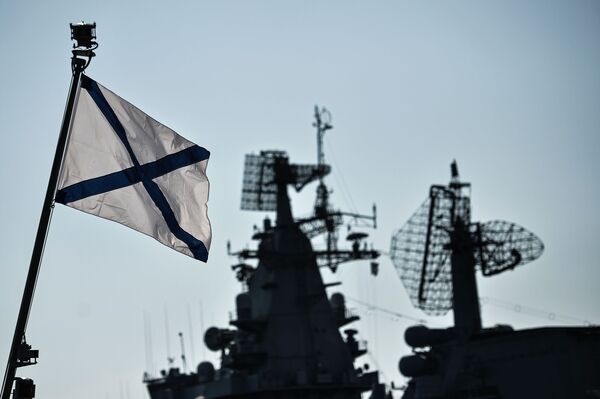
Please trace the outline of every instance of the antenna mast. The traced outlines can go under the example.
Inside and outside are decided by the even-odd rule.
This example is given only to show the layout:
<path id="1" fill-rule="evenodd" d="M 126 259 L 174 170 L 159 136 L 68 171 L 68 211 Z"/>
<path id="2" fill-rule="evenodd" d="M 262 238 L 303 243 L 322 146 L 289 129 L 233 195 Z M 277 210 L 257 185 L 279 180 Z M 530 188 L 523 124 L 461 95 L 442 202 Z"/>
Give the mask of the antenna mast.
<path id="1" fill-rule="evenodd" d="M 344 217 L 351 218 L 353 224 L 359 227 L 376 227 L 375 206 L 372 216 L 333 210 L 329 202 L 329 191 L 324 181 L 325 175 L 329 174 L 331 169 L 325 162 L 323 147 L 323 138 L 326 131 L 332 129 L 330 112 L 315 105 L 314 111 L 315 121 L 313 125 L 317 131 L 317 164 L 290 164 L 286 152 L 280 151 L 262 151 L 259 155 L 247 154 L 245 161 L 242 194 L 241 209 L 255 211 L 275 211 L 277 215 L 277 224 L 294 223 L 309 239 L 324 233 L 326 242 L 326 250 L 316 251 L 318 266 L 328 266 L 334 273 L 339 264 L 353 260 L 374 260 L 379 256 L 379 252 L 373 249 L 368 249 L 364 240 L 368 234 L 355 232 L 348 235 L 347 239 L 353 242 L 351 250 L 337 250 L 338 228 L 344 223 Z M 296 191 L 301 191 L 308 183 L 318 180 L 313 216 L 293 220 L 286 189 L 287 184 L 293 186 Z M 241 263 L 231 267 L 236 271 L 238 279 L 243 282 L 253 271 L 248 265 Z M 237 256 L 241 260 L 260 257 L 258 251 L 250 250 L 244 250 L 228 254 Z M 263 232 L 256 232 L 253 238 L 261 239 L 273 233 L 273 229 L 268 219 L 266 219 Z"/>
<path id="2" fill-rule="evenodd" d="M 317 158 L 319 170 L 326 167 L 323 145 L 323 138 L 326 131 L 332 129 L 331 120 L 331 114 L 326 108 L 322 107 L 319 109 L 318 105 L 315 105 L 315 121 L 313 124 L 317 131 Z M 318 217 L 327 217 L 330 211 L 328 202 L 329 192 L 327 187 L 324 182 L 324 175 L 320 175 L 317 189 L 315 207 L 315 215 Z M 325 237 L 327 250 L 328 254 L 327 259 L 328 264 L 332 264 L 332 258 L 330 253 L 337 248 L 337 232 L 333 223 L 326 223 L 326 233 Z"/>
<path id="3" fill-rule="evenodd" d="M 319 110 L 319 106 L 315 105 L 315 121 L 312 125 L 317 128 L 317 145 L 318 165 L 321 166 L 325 164 L 324 156 L 323 143 L 323 138 L 326 131 L 332 129 L 333 127 L 331 124 L 331 113 L 327 109 L 323 107 Z"/>
<path id="4" fill-rule="evenodd" d="M 186 359 L 184 346 L 184 342 L 183 333 L 181 332 L 178 333 L 180 339 L 181 349 L 181 356 L 182 362 L 183 372 L 186 372 L 187 370 L 187 364 Z"/>
<path id="5" fill-rule="evenodd" d="M 323 146 L 323 138 L 326 131 L 332 129 L 331 120 L 331 113 L 326 108 L 322 107 L 321 109 L 315 104 L 315 121 L 313 124 L 317 131 L 317 163 L 319 170 L 321 170 L 326 167 Z M 317 216 L 323 216 L 327 213 L 329 205 L 328 198 L 329 193 L 324 181 L 324 174 L 319 176 L 319 184 L 317 188 L 317 196 L 315 206 L 315 212 Z M 328 233 L 328 249 L 329 247 L 329 235 Z"/>

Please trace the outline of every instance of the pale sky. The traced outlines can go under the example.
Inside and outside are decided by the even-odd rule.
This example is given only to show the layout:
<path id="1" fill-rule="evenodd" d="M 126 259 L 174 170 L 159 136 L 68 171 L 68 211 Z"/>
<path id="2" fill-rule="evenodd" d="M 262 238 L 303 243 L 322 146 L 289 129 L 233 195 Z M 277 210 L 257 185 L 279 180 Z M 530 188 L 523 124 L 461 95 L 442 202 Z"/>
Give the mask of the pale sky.
<path id="1" fill-rule="evenodd" d="M 27 340 L 40 351 L 40 365 L 20 370 L 18 375 L 35 378 L 39 398 L 147 398 L 141 379 L 144 371 L 156 373 L 167 366 L 166 355 L 179 356 L 177 332 L 184 332 L 188 359 L 193 366 L 204 358 L 217 362 L 217 356 L 202 347 L 202 330 L 212 325 L 226 327 L 240 287 L 229 267 L 237 261 L 226 254 L 227 239 L 234 249 L 252 246 L 252 224 L 260 224 L 265 214 L 239 211 L 244 154 L 265 149 L 286 149 L 293 163 L 316 162 L 315 134 L 311 125 L 313 105 L 324 105 L 332 112 L 335 129 L 326 134 L 325 157 L 334 169 L 327 181 L 333 189 L 332 203 L 345 209 L 369 212 L 374 201 L 378 208 L 378 229 L 369 237 L 376 247 L 387 253 L 392 232 L 401 226 L 427 196 L 429 184 L 448 182 L 451 159 L 457 159 L 463 180 L 472 183 L 473 220 L 503 219 L 515 222 L 538 234 L 547 246 L 544 255 L 533 263 L 492 278 L 478 277 L 484 325 L 511 324 L 516 328 L 600 323 L 599 257 L 597 248 L 600 228 L 600 4 L 596 1 L 381 1 L 213 1 L 102 1 L 0 2 L 0 88 L 0 129 L 4 152 L 0 165 L 3 198 L 0 215 L 6 227 L 0 233 L 0 363 L 6 362 L 71 76 L 69 22 L 96 21 L 99 46 L 88 75 L 190 140 L 212 151 L 207 172 L 211 182 L 209 213 L 213 228 L 213 241 L 208 264 L 199 263 L 123 226 L 58 205 L 54 213 L 28 329 Z M 344 264 L 336 275 L 324 273 L 325 281 L 343 281 L 340 290 L 350 297 L 426 321 L 432 326 L 448 326 L 452 317 L 430 318 L 413 308 L 390 260 L 383 255 L 378 278 L 369 277 L 368 262 Z M 358 359 L 382 370 L 384 382 L 404 383 L 396 362 L 410 350 L 404 345 L 403 331 L 414 322 L 348 303 L 360 311 L 359 338 L 368 340 L 370 354 Z M 298 215 L 310 213 L 315 189 L 313 184 L 294 198 L 293 211 Z M 145 351 L 144 313 L 151 324 L 152 352 Z M 165 339 L 165 308 L 168 312 L 170 340 Z"/>

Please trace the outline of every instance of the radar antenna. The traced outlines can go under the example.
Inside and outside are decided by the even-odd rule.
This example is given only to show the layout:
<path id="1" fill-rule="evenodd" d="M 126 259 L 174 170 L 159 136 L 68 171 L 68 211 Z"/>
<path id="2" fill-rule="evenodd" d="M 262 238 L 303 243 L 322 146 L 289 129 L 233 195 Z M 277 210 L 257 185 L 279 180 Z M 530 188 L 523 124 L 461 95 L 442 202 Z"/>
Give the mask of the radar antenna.
<path id="1" fill-rule="evenodd" d="M 187 363 L 185 354 L 184 339 L 183 334 L 184 333 L 180 332 L 178 334 L 180 340 L 181 352 L 181 356 L 183 371 L 186 372 L 187 372 Z"/>
<path id="2" fill-rule="evenodd" d="M 410 218 L 405 225 L 392 235 L 390 255 L 414 306 L 431 315 L 442 315 L 453 308 L 455 326 L 464 332 L 475 333 L 481 329 L 480 313 L 475 276 L 476 268 L 480 269 L 484 276 L 491 276 L 527 263 L 538 258 L 544 250 L 543 242 L 535 235 L 517 224 L 498 220 L 482 223 L 470 221 L 470 184 L 460 181 L 457 164 L 455 160 L 451 165 L 451 179 L 448 186 L 432 185 L 427 199 Z"/>
<path id="3" fill-rule="evenodd" d="M 352 250 L 339 250 L 337 245 L 339 228 L 344 224 L 344 218 L 349 218 L 351 224 L 361 227 L 376 227 L 376 209 L 373 205 L 373 216 L 334 210 L 329 201 L 330 191 L 325 183 L 324 179 L 332 170 L 325 162 L 323 139 L 325 132 L 332 129 L 331 114 L 327 109 L 315 106 L 314 111 L 315 122 L 313 124 L 317 131 L 317 164 L 290 164 L 287 154 L 282 151 L 261 151 L 259 155 L 251 154 L 246 155 L 242 190 L 241 209 L 253 211 L 275 211 L 277 215 L 276 225 L 272 226 L 269 219 L 265 220 L 263 230 L 255 233 L 254 238 L 261 240 L 269 237 L 277 226 L 294 223 L 309 239 L 325 233 L 326 250 L 315 251 L 319 266 L 326 266 L 335 272 L 339 264 L 353 260 L 375 260 L 379 255 L 378 251 L 367 249 L 364 240 L 368 235 L 361 233 L 357 235 L 350 234 L 348 238 L 352 243 Z M 299 192 L 308 184 L 316 180 L 320 181 L 317 188 L 313 215 L 303 218 L 293 219 L 287 194 L 287 184 L 292 186 Z M 243 250 L 229 255 L 236 255 L 242 260 L 259 257 L 258 250 Z M 252 269 L 236 267 L 240 281 L 245 281 L 252 273 Z"/>

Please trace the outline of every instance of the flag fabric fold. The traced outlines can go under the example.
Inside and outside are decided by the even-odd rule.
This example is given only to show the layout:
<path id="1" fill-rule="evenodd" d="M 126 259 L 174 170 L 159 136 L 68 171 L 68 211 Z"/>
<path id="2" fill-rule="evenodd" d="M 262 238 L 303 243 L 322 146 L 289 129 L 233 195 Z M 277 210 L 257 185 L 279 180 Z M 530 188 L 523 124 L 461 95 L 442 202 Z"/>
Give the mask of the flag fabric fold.
<path id="1" fill-rule="evenodd" d="M 187 140 L 150 117 L 137 108 L 83 74 L 71 125 L 68 145 L 60 175 L 56 201 L 79 210 L 120 223 L 154 238 L 165 245 L 206 263 L 211 240 L 211 228 L 207 213 L 209 183 L 206 173 L 209 151 Z"/>

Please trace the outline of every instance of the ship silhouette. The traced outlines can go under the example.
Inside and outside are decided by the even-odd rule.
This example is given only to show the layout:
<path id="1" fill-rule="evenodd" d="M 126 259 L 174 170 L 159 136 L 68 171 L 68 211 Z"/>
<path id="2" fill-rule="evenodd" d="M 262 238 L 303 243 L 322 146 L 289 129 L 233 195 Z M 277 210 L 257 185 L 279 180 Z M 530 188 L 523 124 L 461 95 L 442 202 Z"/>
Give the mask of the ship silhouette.
<path id="1" fill-rule="evenodd" d="M 497 220 L 483 223 L 471 221 L 470 184 L 460 181 L 456 161 L 451 166 L 450 184 L 431 186 L 428 198 L 403 227 L 393 234 L 389 254 L 414 306 L 430 315 L 441 315 L 453 310 L 454 325 L 447 328 L 430 328 L 424 325 L 411 326 L 404 331 L 405 342 L 414 352 L 399 359 L 399 372 L 410 379 L 405 387 L 388 387 L 379 382 L 378 372 L 355 366 L 355 360 L 366 353 L 366 342 L 357 339 L 358 331 L 348 326 L 359 317 L 346 308 L 344 295 L 340 292 L 326 292 L 341 283 L 324 283 L 319 268 L 326 267 L 335 272 L 341 263 L 358 260 L 370 261 L 371 274 L 377 274 L 380 252 L 366 246 L 367 233 L 355 230 L 349 232 L 350 249 L 338 249 L 339 228 L 348 220 L 358 227 L 376 227 L 376 213 L 364 215 L 339 211 L 332 207 L 324 177 L 332 171 L 325 161 L 322 146 L 324 133 L 332 128 L 327 110 L 315 108 L 318 164 L 292 164 L 284 151 L 264 151 L 246 156 L 241 208 L 245 210 L 275 212 L 275 222 L 267 216 L 252 237 L 258 243 L 257 247 L 229 253 L 240 261 L 231 267 L 244 289 L 235 299 L 236 311 L 228 328 L 211 327 L 204 332 L 204 343 L 210 350 L 220 352 L 220 366 L 203 360 L 193 372 L 186 373 L 175 367 L 162 371 L 160 377 L 144 376 L 151 399 L 246 398 L 353 398 L 390 399 L 397 390 L 404 399 L 443 399 L 600 398 L 600 326 L 545 327 L 517 330 L 508 325 L 482 326 L 476 278 L 477 270 L 487 277 L 517 268 L 540 257 L 545 246 L 537 236 L 515 223 Z M 313 215 L 297 219 L 293 216 L 287 191 L 289 185 L 299 191 L 312 182 L 318 182 Z M 325 235 L 326 249 L 313 249 L 311 238 Z M 256 266 L 246 262 L 258 260 Z"/>
<path id="2" fill-rule="evenodd" d="M 354 360 L 366 353 L 366 343 L 357 339 L 358 331 L 347 326 L 360 318 L 346 308 L 344 295 L 337 291 L 328 296 L 327 289 L 335 287 L 340 283 L 324 283 L 319 268 L 327 267 L 334 272 L 342 262 L 369 260 L 372 273 L 377 273 L 379 252 L 368 248 L 365 241 L 367 234 L 361 231 L 351 231 L 346 238 L 351 242 L 351 249 L 338 249 L 338 229 L 346 221 L 364 226 L 376 227 L 375 206 L 372 215 L 362 215 L 334 210 L 329 201 L 329 191 L 323 179 L 332 169 L 324 162 L 323 135 L 332 128 L 327 110 L 315 107 L 315 127 L 317 131 L 318 164 L 291 164 L 284 151 L 262 151 L 258 155 L 246 155 L 241 207 L 245 210 L 275 212 L 275 221 L 265 217 L 262 229 L 256 229 L 252 238 L 258 242 L 257 249 L 229 252 L 240 261 L 232 267 L 236 277 L 243 285 L 243 292 L 237 295 L 235 316 L 228 328 L 211 327 L 204 332 L 204 343 L 210 350 L 221 352 L 221 361 L 218 367 L 207 361 L 200 362 L 194 372 L 186 373 L 172 367 L 157 378 L 144 377 L 151 399 L 244 398 L 322 398 L 357 399 L 367 392 L 372 399 L 389 397 L 379 380 L 377 371 L 370 371 L 354 365 Z M 310 183 L 318 181 L 314 211 L 310 217 L 296 218 L 292 214 L 288 192 L 288 185 L 299 191 Z M 310 238 L 325 235 L 326 250 L 314 250 Z M 257 265 L 245 263 L 257 259 Z"/>
<path id="3" fill-rule="evenodd" d="M 402 399 L 449 399 L 453 398 L 496 399 L 554 398 L 559 399 L 600 398 L 600 327 L 542 327 L 515 331 L 510 325 L 499 325 L 487 328 L 482 327 L 478 292 L 475 276 L 477 271 L 488 277 L 513 269 L 536 259 L 542 254 L 544 246 L 539 238 L 519 225 L 506 221 L 472 222 L 470 212 L 470 184 L 460 182 L 457 165 L 454 161 L 451 166 L 451 180 L 449 185 L 431 185 L 428 198 L 403 227 L 393 234 L 390 255 L 414 306 L 431 315 L 440 315 L 453 310 L 454 326 L 443 329 L 419 325 L 406 328 L 405 341 L 413 350 L 413 354 L 402 357 L 399 364 L 400 372 L 410 379 Z"/>

